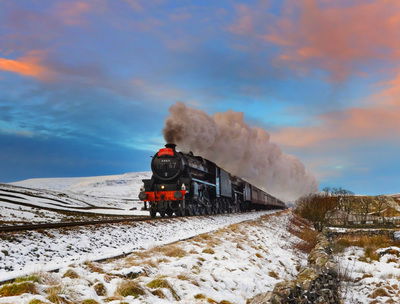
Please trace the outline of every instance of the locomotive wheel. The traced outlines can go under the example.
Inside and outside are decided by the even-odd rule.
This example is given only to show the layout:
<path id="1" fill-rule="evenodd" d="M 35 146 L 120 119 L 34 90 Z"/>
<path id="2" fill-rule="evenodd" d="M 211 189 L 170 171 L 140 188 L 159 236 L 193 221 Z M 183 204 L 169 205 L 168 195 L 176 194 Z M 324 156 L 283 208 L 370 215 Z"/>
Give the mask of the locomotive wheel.
<path id="1" fill-rule="evenodd" d="M 151 218 L 155 218 L 156 216 L 157 211 L 153 209 L 150 209 L 150 214 Z"/>
<path id="2" fill-rule="evenodd" d="M 174 216 L 173 215 L 173 210 L 172 209 L 168 209 L 166 212 L 166 214 L 170 217 Z"/>
<path id="3" fill-rule="evenodd" d="M 207 206 L 205 210 L 207 212 L 204 212 L 208 215 L 214 214 L 213 213 L 213 211 L 211 206 Z"/>
<path id="4" fill-rule="evenodd" d="M 165 211 L 161 211 L 159 212 L 161 217 L 165 217 Z"/>
<path id="5" fill-rule="evenodd" d="M 181 209 L 179 209 L 175 211 L 176 216 L 180 217 L 181 215 L 182 217 L 183 213 Z"/>

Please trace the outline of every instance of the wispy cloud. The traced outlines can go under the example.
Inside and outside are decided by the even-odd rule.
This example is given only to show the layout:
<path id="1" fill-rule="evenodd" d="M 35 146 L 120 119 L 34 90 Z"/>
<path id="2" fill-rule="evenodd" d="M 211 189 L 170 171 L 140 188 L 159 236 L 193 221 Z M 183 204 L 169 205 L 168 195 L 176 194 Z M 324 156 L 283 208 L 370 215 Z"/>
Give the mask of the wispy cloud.
<path id="1" fill-rule="evenodd" d="M 42 62 L 43 52 L 37 51 L 31 51 L 26 55 L 22 57 L 16 59 L 0 58 L 0 70 L 15 73 L 20 75 L 43 79 L 50 75 L 50 70 Z"/>
<path id="2" fill-rule="evenodd" d="M 384 83 L 389 86 L 377 93 L 367 98 L 369 100 L 365 102 L 368 106 L 356 108 L 348 108 L 340 111 L 336 111 L 322 114 L 315 117 L 310 126 L 283 128 L 273 134 L 273 140 L 290 147 L 301 147 L 311 149 L 316 146 L 330 142 L 336 145 L 340 142 L 345 143 L 345 145 L 356 145 L 356 143 L 348 140 L 365 141 L 396 141 L 400 139 L 400 74 L 392 80 Z"/>
<path id="3" fill-rule="evenodd" d="M 303 71 L 312 68 L 327 70 L 331 75 L 333 80 L 342 81 L 349 75 L 355 73 L 361 73 L 369 65 L 381 61 L 388 63 L 400 59 L 400 35 L 398 34 L 400 26 L 400 2 L 391 0 L 372 1 L 361 1 L 355 0 L 344 2 L 316 0 L 297 0 L 295 1 L 287 1 L 282 10 L 282 14 L 278 17 L 265 10 L 264 14 L 260 14 L 260 7 L 255 8 L 243 5 L 237 7 L 237 13 L 238 17 L 230 29 L 233 33 L 278 46 L 280 50 L 276 58 L 277 62 Z"/>

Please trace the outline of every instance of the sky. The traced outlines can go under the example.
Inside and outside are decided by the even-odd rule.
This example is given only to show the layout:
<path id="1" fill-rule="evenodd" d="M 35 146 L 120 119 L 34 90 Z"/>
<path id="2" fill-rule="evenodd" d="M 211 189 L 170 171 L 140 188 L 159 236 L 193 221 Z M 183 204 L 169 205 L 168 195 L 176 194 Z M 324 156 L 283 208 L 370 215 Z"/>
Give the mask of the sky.
<path id="1" fill-rule="evenodd" d="M 163 144 L 162 129 L 170 106 L 179 101 L 210 114 L 231 110 L 243 112 L 247 124 L 265 128 L 271 135 L 271 141 L 276 143 L 287 153 L 297 156 L 318 179 L 321 187 L 340 186 L 359 194 L 400 193 L 400 0 L 290 0 L 220 1 L 116 0 L 38 0 L 12 1 L 0 0 L 0 183 L 36 177 L 62 177 L 103 175 L 150 170 L 150 157 Z"/>

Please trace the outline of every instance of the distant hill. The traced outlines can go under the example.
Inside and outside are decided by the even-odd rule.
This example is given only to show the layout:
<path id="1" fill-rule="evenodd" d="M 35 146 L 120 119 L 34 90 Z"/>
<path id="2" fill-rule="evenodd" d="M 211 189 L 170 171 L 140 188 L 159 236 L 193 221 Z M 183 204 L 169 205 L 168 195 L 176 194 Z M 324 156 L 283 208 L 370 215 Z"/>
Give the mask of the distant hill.
<path id="1" fill-rule="evenodd" d="M 146 179 L 151 177 L 151 172 L 132 172 L 119 175 L 98 176 L 88 177 L 60 178 L 37 178 L 24 180 L 12 183 L 10 184 L 17 186 L 32 188 L 74 193 L 79 194 L 93 195 L 99 197 L 128 198 L 137 198 L 142 184 L 142 179 Z"/>

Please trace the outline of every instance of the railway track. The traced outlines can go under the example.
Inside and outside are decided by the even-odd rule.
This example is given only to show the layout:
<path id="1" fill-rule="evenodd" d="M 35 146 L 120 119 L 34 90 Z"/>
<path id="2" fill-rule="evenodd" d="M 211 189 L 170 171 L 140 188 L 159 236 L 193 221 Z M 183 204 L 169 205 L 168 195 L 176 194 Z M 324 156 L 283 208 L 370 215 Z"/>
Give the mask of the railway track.
<path id="1" fill-rule="evenodd" d="M 0 226 L 0 233 L 5 232 L 14 232 L 34 230 L 57 228 L 73 227 L 93 225 L 100 224 L 109 224 L 127 222 L 139 222 L 148 220 L 152 219 L 148 216 L 137 216 L 139 217 L 134 217 L 114 219 L 109 219 L 92 221 L 62 222 L 50 223 L 30 224 L 7 226 Z"/>

